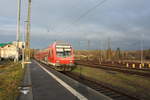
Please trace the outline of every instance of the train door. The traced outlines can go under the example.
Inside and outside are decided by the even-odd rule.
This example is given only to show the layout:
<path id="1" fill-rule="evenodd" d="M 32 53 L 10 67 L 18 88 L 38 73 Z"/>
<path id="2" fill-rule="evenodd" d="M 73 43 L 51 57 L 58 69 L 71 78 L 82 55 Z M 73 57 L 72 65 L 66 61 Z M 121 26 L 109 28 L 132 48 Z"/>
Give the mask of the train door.
<path id="1" fill-rule="evenodd" d="M 53 59 L 52 48 L 50 48 L 49 53 L 49 60 L 51 63 Z"/>

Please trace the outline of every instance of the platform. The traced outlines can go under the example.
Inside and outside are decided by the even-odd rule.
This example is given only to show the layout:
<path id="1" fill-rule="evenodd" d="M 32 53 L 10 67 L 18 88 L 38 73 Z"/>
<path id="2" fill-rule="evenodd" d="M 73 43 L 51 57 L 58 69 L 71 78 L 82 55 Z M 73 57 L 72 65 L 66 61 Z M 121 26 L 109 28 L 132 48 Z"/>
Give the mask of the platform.
<path id="1" fill-rule="evenodd" d="M 22 93 L 19 98 L 18 100 L 28 100 L 23 98 L 29 98 L 29 100 L 111 100 L 109 97 L 105 96 L 90 88 L 60 73 L 52 69 L 47 69 L 42 66 L 44 65 L 42 65 L 37 62 L 33 60 L 32 59 L 32 63 L 28 65 L 27 71 L 25 76 L 29 76 L 24 78 L 28 78 L 23 81 L 28 81 L 26 82 L 22 82 L 27 86 L 31 86 L 30 90 L 29 90 L 30 92 L 26 94 Z M 28 82 L 29 82 L 29 84 L 25 84 Z"/>

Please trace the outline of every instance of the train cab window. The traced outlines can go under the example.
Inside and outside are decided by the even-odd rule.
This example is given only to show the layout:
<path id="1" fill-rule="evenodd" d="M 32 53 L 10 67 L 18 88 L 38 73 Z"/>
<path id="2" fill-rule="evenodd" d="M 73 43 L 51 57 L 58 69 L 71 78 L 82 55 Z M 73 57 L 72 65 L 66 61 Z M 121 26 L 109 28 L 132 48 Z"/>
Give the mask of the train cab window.
<path id="1" fill-rule="evenodd" d="M 57 57 L 63 57 L 63 55 L 64 57 L 63 52 L 57 52 Z"/>
<path id="2" fill-rule="evenodd" d="M 60 49 L 56 49 L 57 57 L 67 57 L 71 56 L 71 49 L 66 49 L 62 48 Z"/>
<path id="3" fill-rule="evenodd" d="M 65 56 L 70 56 L 71 54 L 71 52 L 70 51 L 66 51 L 64 52 Z"/>

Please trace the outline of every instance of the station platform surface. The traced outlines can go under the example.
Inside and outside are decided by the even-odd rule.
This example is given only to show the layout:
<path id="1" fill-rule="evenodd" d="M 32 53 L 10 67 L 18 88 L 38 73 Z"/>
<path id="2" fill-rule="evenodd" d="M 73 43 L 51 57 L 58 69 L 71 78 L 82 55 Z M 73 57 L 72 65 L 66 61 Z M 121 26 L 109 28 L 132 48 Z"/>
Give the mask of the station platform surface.
<path id="1" fill-rule="evenodd" d="M 23 86 L 32 86 L 29 88 L 29 92 L 27 94 L 21 93 L 21 94 L 18 100 L 111 100 L 109 97 L 105 96 L 90 88 L 68 77 L 63 74 L 56 71 L 55 70 L 43 67 L 44 65 L 41 64 L 34 60 L 32 60 L 32 63 L 28 65 L 26 70 L 24 82 L 23 81 Z"/>

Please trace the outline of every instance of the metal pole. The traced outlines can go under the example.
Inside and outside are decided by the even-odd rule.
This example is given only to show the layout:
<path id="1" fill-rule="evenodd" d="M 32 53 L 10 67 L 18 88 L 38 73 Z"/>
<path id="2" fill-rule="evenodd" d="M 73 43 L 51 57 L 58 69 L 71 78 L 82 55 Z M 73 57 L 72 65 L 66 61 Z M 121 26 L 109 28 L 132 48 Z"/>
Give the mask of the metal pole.
<path id="1" fill-rule="evenodd" d="M 100 39 L 99 43 L 100 41 L 99 53 L 99 65 L 102 61 L 102 51 L 101 44 L 102 44 Z"/>
<path id="2" fill-rule="evenodd" d="M 31 61 L 30 60 L 30 23 L 31 9 L 31 0 L 29 0 L 28 3 L 28 10 L 27 23 L 27 27 L 26 31 L 27 29 L 26 34 L 26 43 L 25 46 L 26 44 L 25 48 L 26 46 L 25 51 L 25 57 L 27 62 Z"/>
<path id="3" fill-rule="evenodd" d="M 143 65 L 143 35 L 142 33 L 141 40 L 141 65 Z"/>
<path id="4" fill-rule="evenodd" d="M 90 40 L 88 40 L 88 51 L 90 48 Z"/>
<path id="5" fill-rule="evenodd" d="M 88 53 L 89 51 L 87 58 L 87 60 L 89 60 L 90 48 L 90 40 L 88 40 Z"/>
<path id="6" fill-rule="evenodd" d="M 20 35 L 20 26 L 21 12 L 21 0 L 18 0 L 18 9 L 17 18 L 18 16 L 17 23 L 17 28 L 16 41 L 16 45 L 17 53 L 15 59 L 15 61 L 18 61 L 19 57 L 19 49 Z"/>
<path id="7" fill-rule="evenodd" d="M 24 31 L 22 37 L 23 46 L 22 51 L 22 67 L 24 70 L 25 65 L 24 67 L 25 63 L 25 32 L 27 31 Z M 24 30 L 25 28 L 25 23 L 24 25 Z M 23 22 L 26 23 L 26 21 Z"/>
<path id="8" fill-rule="evenodd" d="M 19 42 L 21 38 L 20 31 L 20 26 L 21 14 L 21 0 L 18 0 L 18 13 L 17 18 L 18 16 L 17 25 L 17 35 L 16 36 L 17 42 Z"/>
<path id="9" fill-rule="evenodd" d="M 24 70 L 24 63 L 25 51 L 24 53 L 25 49 L 24 51 L 24 45 L 23 43 L 22 54 L 22 67 Z M 24 41 L 23 42 L 24 44 Z"/>
<path id="10" fill-rule="evenodd" d="M 108 38 L 108 43 L 107 56 L 107 60 L 110 61 L 111 59 L 111 46 L 110 42 L 111 42 L 110 38 Z"/>

